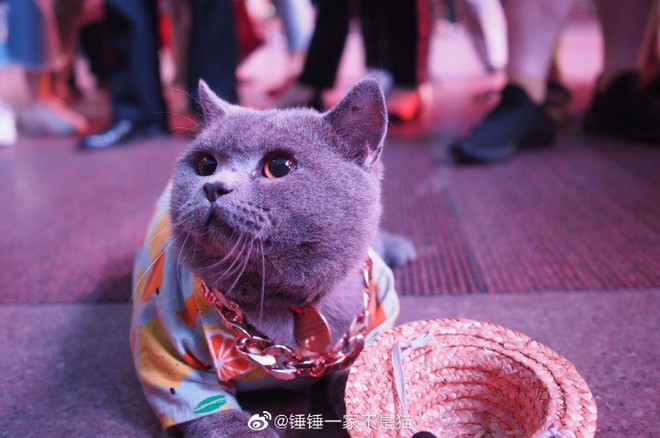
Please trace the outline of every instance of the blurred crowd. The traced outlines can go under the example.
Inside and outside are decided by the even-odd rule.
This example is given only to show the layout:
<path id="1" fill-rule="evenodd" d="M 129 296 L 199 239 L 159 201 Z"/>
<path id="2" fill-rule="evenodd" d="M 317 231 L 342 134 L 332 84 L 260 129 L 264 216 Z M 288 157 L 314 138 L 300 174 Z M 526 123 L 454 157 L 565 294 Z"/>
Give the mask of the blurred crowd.
<path id="1" fill-rule="evenodd" d="M 428 83 L 429 44 L 436 20 L 441 18 L 461 21 L 487 73 L 503 71 L 507 79 L 496 103 L 470 132 L 452 145 L 451 151 L 458 162 L 492 163 L 508 159 L 521 149 L 551 144 L 571 94 L 556 63 L 557 41 L 575 5 L 586 0 L 95 0 L 0 0 L 0 77 L 10 65 L 20 65 L 26 90 L 20 102 L 0 94 L 0 145 L 12 145 L 19 135 L 77 135 L 80 150 L 99 150 L 127 143 L 134 139 L 168 135 L 168 113 L 174 111 L 194 116 L 199 110 L 195 98 L 200 77 L 219 95 L 230 102 L 239 102 L 238 85 L 251 79 L 250 57 L 266 39 L 273 21 L 286 39 L 287 75 L 269 90 L 272 107 L 308 106 L 322 111 L 327 109 L 324 94 L 334 87 L 351 22 L 359 29 L 363 43 L 366 74 L 378 80 L 385 94 L 391 123 L 410 123 L 425 109 L 424 89 Z M 649 144 L 660 145 L 660 107 L 659 0 L 593 0 L 592 6 L 603 34 L 603 67 L 581 125 L 585 131 Z M 71 102 L 81 98 L 81 63 L 94 80 L 94 89 L 108 91 L 111 108 L 111 117 L 103 129 L 93 129 L 84 115 L 71 110 Z M 185 99 L 174 107 L 164 92 L 163 58 L 168 55 L 174 70 L 167 80 L 171 88 L 185 90 Z"/>

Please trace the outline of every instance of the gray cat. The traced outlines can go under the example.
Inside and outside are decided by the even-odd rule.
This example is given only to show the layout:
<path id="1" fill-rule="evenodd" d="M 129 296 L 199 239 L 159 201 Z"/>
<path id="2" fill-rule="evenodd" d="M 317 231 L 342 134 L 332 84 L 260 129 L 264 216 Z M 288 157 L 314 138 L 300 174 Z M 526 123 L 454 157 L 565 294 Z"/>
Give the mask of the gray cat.
<path id="1" fill-rule="evenodd" d="M 242 436 L 249 432 L 272 437 L 273 429 L 252 432 L 247 426 L 251 415 L 241 410 L 233 395 L 238 391 L 277 386 L 298 387 L 315 383 L 315 379 L 304 377 L 285 382 L 236 351 L 236 333 L 224 326 L 210 301 L 219 296 L 236 304 L 242 313 L 246 328 L 276 344 L 289 346 L 305 357 L 332 350 L 352 330 L 356 319 L 365 309 L 365 296 L 371 296 L 366 342 L 393 324 L 399 309 L 391 272 L 371 247 L 377 248 L 386 261 L 399 265 L 416 257 L 413 245 L 402 237 L 377 232 L 380 215 L 381 155 L 387 122 L 383 95 L 376 81 L 366 79 L 354 86 L 340 103 L 324 115 L 308 109 L 258 111 L 231 105 L 217 97 L 202 81 L 199 86 L 205 126 L 188 151 L 177 163 L 172 185 L 163 195 L 136 259 L 134 309 L 130 342 L 138 375 L 151 405 L 165 429 L 188 436 Z M 348 373 L 345 368 L 334 372 L 337 401 Z M 319 334 L 307 334 L 320 317 L 326 324 Z M 372 266 L 373 282 L 365 286 L 365 266 Z M 300 316 L 311 314 L 316 318 L 312 323 Z"/>

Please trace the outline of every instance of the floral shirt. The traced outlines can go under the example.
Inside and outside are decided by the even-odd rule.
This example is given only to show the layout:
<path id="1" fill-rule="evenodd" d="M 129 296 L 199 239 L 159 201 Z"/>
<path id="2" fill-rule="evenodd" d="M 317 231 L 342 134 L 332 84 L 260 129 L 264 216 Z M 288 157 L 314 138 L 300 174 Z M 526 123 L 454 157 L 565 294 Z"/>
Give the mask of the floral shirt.
<path id="1" fill-rule="evenodd" d="M 235 396 L 237 390 L 250 390 L 289 385 L 266 374 L 264 370 L 239 355 L 235 348 L 234 335 L 221 321 L 216 312 L 204 297 L 200 279 L 178 263 L 178 255 L 171 245 L 169 208 L 170 192 L 169 187 L 160 198 L 141 245 L 137 252 L 133 275 L 134 291 L 130 343 L 137 374 L 149 403 L 164 428 L 215 412 L 240 408 Z M 392 326 L 399 312 L 399 302 L 395 291 L 392 272 L 375 252 L 370 252 L 374 265 L 375 296 L 366 343 L 372 341 L 379 333 Z"/>

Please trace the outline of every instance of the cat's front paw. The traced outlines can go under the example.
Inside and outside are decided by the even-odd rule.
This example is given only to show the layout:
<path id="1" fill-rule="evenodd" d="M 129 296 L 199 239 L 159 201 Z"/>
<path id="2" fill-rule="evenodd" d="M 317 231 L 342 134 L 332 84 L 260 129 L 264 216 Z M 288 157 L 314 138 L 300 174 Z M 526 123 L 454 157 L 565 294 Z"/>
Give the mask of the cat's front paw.
<path id="1" fill-rule="evenodd" d="M 217 438 L 234 437 L 277 438 L 278 434 L 267 426 L 267 419 L 253 418 L 254 416 L 247 412 L 239 410 L 230 410 L 205 416 L 192 421 L 174 426 L 169 431 L 175 436 L 180 436 L 186 438 Z"/>
<path id="2" fill-rule="evenodd" d="M 392 234 L 380 228 L 377 238 L 378 242 L 377 243 L 376 248 L 379 253 L 388 266 L 395 267 L 404 265 L 417 259 L 418 254 L 414 244 L 407 238 L 397 234 Z"/>

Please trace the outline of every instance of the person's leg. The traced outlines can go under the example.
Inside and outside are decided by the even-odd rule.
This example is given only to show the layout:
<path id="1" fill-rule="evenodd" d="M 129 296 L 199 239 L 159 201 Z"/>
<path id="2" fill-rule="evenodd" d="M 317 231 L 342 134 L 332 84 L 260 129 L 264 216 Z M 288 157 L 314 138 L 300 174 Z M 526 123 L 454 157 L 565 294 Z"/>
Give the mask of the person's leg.
<path id="1" fill-rule="evenodd" d="M 396 86 L 411 88 L 415 88 L 427 79 L 427 70 L 430 33 L 430 6 L 428 0 L 395 0 L 386 3 L 386 7 L 388 23 L 388 34 L 391 70 Z"/>
<path id="2" fill-rule="evenodd" d="M 378 81 L 386 97 L 391 93 L 394 86 L 394 80 L 391 71 L 392 60 L 390 52 L 389 29 L 389 22 L 387 14 L 386 2 L 378 0 L 363 0 L 359 2 L 359 14 L 362 38 L 364 47 L 365 59 L 365 63 L 367 70 L 367 75 Z"/>
<path id="3" fill-rule="evenodd" d="M 381 70 L 390 71 L 391 67 L 391 62 L 389 46 L 390 42 L 388 37 L 390 32 L 386 6 L 389 2 L 384 2 L 380 0 L 360 0 L 360 22 L 365 54 L 365 63 L 368 70 Z"/>
<path id="4" fill-rule="evenodd" d="M 8 50 L 14 61 L 25 69 L 29 106 L 45 101 L 53 100 L 53 88 L 50 74 L 62 67 L 60 42 L 53 3 L 40 0 L 13 0 L 9 2 L 8 27 Z"/>
<path id="5" fill-rule="evenodd" d="M 506 37 L 506 21 L 501 0 L 459 0 L 456 5 L 460 12 L 461 21 L 465 26 L 474 47 L 487 72 L 502 70 L 506 66 L 508 55 Z"/>
<path id="6" fill-rule="evenodd" d="M 25 68 L 49 71 L 58 67 L 60 48 L 52 3 L 35 0 L 10 0 L 9 5 L 8 23 L 9 31 L 7 43 L 8 50 L 13 60 Z"/>
<path id="7" fill-rule="evenodd" d="M 56 0 L 52 3 L 54 6 L 54 14 L 61 46 L 61 52 L 62 60 L 64 64 L 62 68 L 53 74 L 53 82 L 55 89 L 55 94 L 62 98 L 69 96 L 73 93 L 76 97 L 80 97 L 80 93 L 75 83 L 74 68 L 74 61 L 76 44 L 82 22 L 81 15 L 83 4 L 83 0 Z"/>
<path id="8" fill-rule="evenodd" d="M 67 57 L 72 57 L 81 24 L 80 16 L 82 11 L 83 4 L 83 0 L 55 0 L 54 5 L 54 9 L 56 21 L 63 52 Z"/>
<path id="9" fill-rule="evenodd" d="M 598 0 L 596 4 L 601 26 L 604 45 L 603 58 L 603 68 L 598 88 L 604 89 L 619 74 L 638 70 L 640 59 L 640 51 L 643 45 L 646 35 L 647 24 L 659 5 L 656 0 L 637 0 L 633 2 L 622 2 L 615 0 Z"/>
<path id="10" fill-rule="evenodd" d="M 81 27 L 79 37 L 79 41 L 80 47 L 89 62 L 90 70 L 95 78 L 97 87 L 104 88 L 108 86 L 111 78 L 111 73 L 113 61 L 111 39 L 108 23 L 104 20 L 99 21 L 87 24 Z"/>
<path id="11" fill-rule="evenodd" d="M 106 0 L 106 15 L 109 25 L 113 48 L 113 67 L 110 91 L 113 120 L 128 120 L 139 123 L 157 122 L 165 126 L 166 122 L 166 108 L 162 93 L 159 69 L 156 3 L 152 0 Z"/>
<path id="12" fill-rule="evenodd" d="M 285 32 L 290 60 L 288 67 L 288 75 L 282 84 L 269 91 L 272 94 L 278 94 L 293 84 L 302 71 L 305 60 L 307 56 L 307 52 L 314 30 L 314 9 L 310 0 L 273 0 L 275 5 L 283 26 Z"/>
<path id="13" fill-rule="evenodd" d="M 506 70 L 508 77 L 508 84 L 502 91 L 499 102 L 473 130 L 471 134 L 454 145 L 453 151 L 459 161 L 487 163 L 504 160 L 511 157 L 519 148 L 551 144 L 554 137 L 554 126 L 552 121 L 544 111 L 543 105 L 546 95 L 546 81 L 553 52 L 559 32 L 573 4 L 573 0 L 506 0 L 505 11 L 508 22 L 509 63 Z"/>
<path id="14" fill-rule="evenodd" d="M 350 0 L 318 0 L 318 6 L 316 26 L 311 40 L 303 70 L 296 83 L 277 100 L 275 107 L 293 107 L 302 105 L 309 106 L 322 110 L 323 104 L 321 95 L 322 91 L 333 87 L 348 32 L 350 17 Z"/>
<path id="15" fill-rule="evenodd" d="M 506 0 L 504 8 L 508 26 L 508 36 L 509 58 L 506 70 L 509 82 L 516 84 L 525 90 L 531 99 L 538 104 L 543 103 L 545 97 L 546 81 L 554 50 L 559 33 L 573 6 L 575 0 Z"/>
<path id="16" fill-rule="evenodd" d="M 185 87 L 187 74 L 191 32 L 192 26 L 192 14 L 190 2 L 187 0 L 171 0 L 171 13 L 173 24 L 173 47 L 175 66 L 175 76 L 172 82 L 178 87 Z"/>
<path id="17" fill-rule="evenodd" d="M 430 15 L 430 5 L 428 0 L 393 0 L 384 4 L 388 32 L 386 36 L 390 67 L 394 84 L 393 89 L 387 100 L 387 106 L 392 122 L 408 122 L 418 116 L 422 108 L 422 99 L 419 85 L 427 80 L 428 68 L 428 56 L 431 20 Z"/>
<path id="18" fill-rule="evenodd" d="M 113 62 L 111 75 L 110 94 L 112 109 L 112 120 L 110 126 L 104 131 L 83 137 L 78 145 L 80 149 L 95 150 L 115 146 L 138 137 L 150 137 L 164 135 L 167 131 L 167 113 L 160 80 L 156 4 L 154 0 L 106 0 L 106 14 L 113 50 Z"/>
<path id="19" fill-rule="evenodd" d="M 18 113 L 21 130 L 30 134 L 68 134 L 84 132 L 87 128 L 87 122 L 83 117 L 69 109 L 54 92 L 52 73 L 62 68 L 60 39 L 58 34 L 53 3 L 42 0 L 15 0 L 10 3 L 8 19 L 9 28 L 8 49 L 14 60 L 25 68 L 28 96 L 27 106 Z"/>
<path id="20" fill-rule="evenodd" d="M 0 146 L 9 146 L 14 144 L 17 139 L 16 114 L 14 109 L 11 104 L 0 97 Z M 7 17 L 10 6 L 6 3 L 0 2 L 0 81 L 4 80 L 2 76 L 6 66 L 9 61 L 9 56 L 7 52 L 6 41 L 7 31 Z"/>
<path id="21" fill-rule="evenodd" d="M 232 0 L 192 0 L 192 32 L 190 40 L 189 59 L 187 79 L 187 90 L 193 96 L 197 96 L 197 90 L 199 79 L 204 79 L 208 84 L 220 97 L 231 102 L 237 102 L 237 82 L 235 72 L 238 61 L 238 43 L 235 25 L 235 18 Z"/>
<path id="22" fill-rule="evenodd" d="M 583 121 L 584 130 L 592 133 L 622 137 L 629 140 L 655 144 L 660 144 L 660 107 L 650 92 L 643 88 L 639 72 L 640 53 L 646 36 L 647 27 L 658 7 L 658 0 L 642 0 L 622 3 L 610 0 L 599 0 L 597 4 L 603 33 L 604 45 L 603 71 L 598 81 L 592 102 Z"/>
<path id="23" fill-rule="evenodd" d="M 333 87 L 348 32 L 350 17 L 350 0 L 319 0 L 316 27 L 310 45 L 307 59 L 298 81 L 318 89 L 328 89 Z"/>
<path id="24" fill-rule="evenodd" d="M 287 45 L 290 53 L 294 54 L 307 51 L 314 29 L 313 9 L 310 0 L 273 0 L 282 22 L 287 40 Z"/>
<path id="25" fill-rule="evenodd" d="M 651 11 L 651 15 L 644 42 L 642 46 L 640 58 L 640 73 L 643 79 L 651 89 L 651 91 L 656 97 L 660 97 L 660 15 L 660 9 L 656 8 Z"/>
<path id="26" fill-rule="evenodd" d="M 549 69 L 546 82 L 546 94 L 544 103 L 545 111 L 553 120 L 557 126 L 562 126 L 568 119 L 568 106 L 572 96 L 571 90 L 565 85 L 562 71 L 559 64 L 558 54 L 560 50 L 559 44 L 555 48 Z"/>

